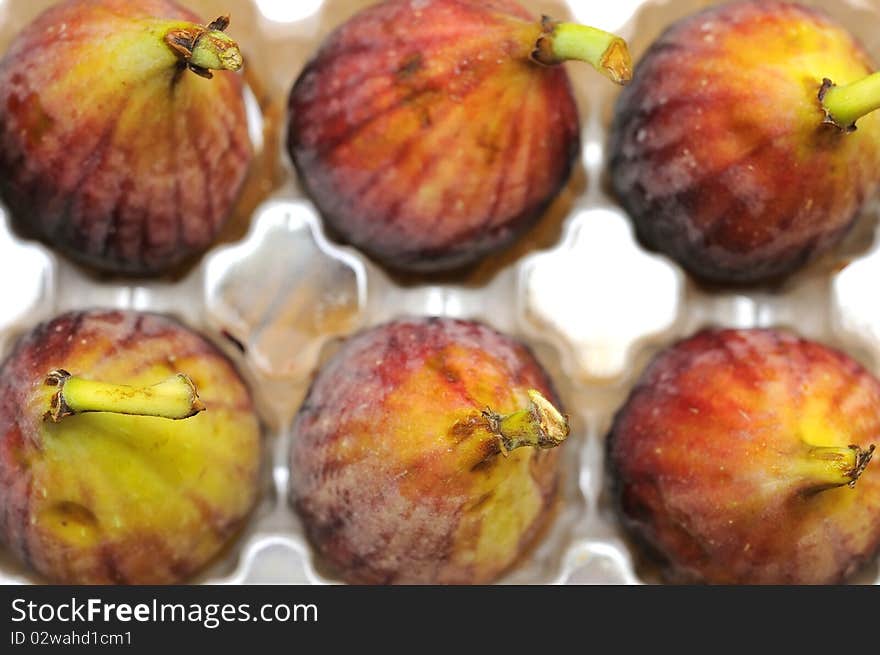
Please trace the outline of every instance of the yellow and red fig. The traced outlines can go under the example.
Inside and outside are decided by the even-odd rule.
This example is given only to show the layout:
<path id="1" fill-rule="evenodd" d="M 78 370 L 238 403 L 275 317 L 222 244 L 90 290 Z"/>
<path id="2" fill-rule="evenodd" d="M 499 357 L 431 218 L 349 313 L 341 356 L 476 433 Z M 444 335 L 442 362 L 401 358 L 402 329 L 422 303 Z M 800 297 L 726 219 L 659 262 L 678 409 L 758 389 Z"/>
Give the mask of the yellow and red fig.
<path id="1" fill-rule="evenodd" d="M 43 13 L 16 38 L 0 65 L 0 191 L 22 232 L 42 239 L 74 259 L 101 270 L 133 274 L 161 273 L 208 247 L 230 214 L 252 157 L 240 77 L 231 73 L 212 75 L 211 70 L 236 71 L 242 66 L 241 52 L 224 32 L 229 22 L 224 16 L 208 26 L 171 0 L 67 0 Z"/>
<path id="2" fill-rule="evenodd" d="M 51 581 L 72 584 L 166 584 L 180 582 L 204 567 L 240 530 L 257 497 L 261 450 L 260 428 L 248 389 L 231 363 L 211 343 L 174 320 L 153 314 L 113 311 L 68 312 L 34 329 L 20 340 L 0 368 L 0 539 L 16 556 Z"/>
<path id="3" fill-rule="evenodd" d="M 560 474 L 559 448 L 569 434 L 568 420 L 555 408 L 560 404 L 546 373 L 524 345 L 479 323 L 432 318 L 400 320 L 354 335 L 316 376 L 292 429 L 290 496 L 316 549 L 345 581 L 364 584 L 476 584 L 490 582 L 516 562 L 551 516 Z"/>
<path id="4" fill-rule="evenodd" d="M 721 283 L 754 283 L 781 278 L 837 244 L 852 225 L 866 201 L 876 195 L 880 178 L 880 116 L 869 113 L 880 104 L 880 76 L 865 48 L 822 10 L 785 2 L 752 0 L 713 7 L 675 23 L 656 41 L 636 66 L 633 81 L 619 98 L 611 136 L 611 177 L 617 196 L 632 217 L 644 243 L 671 256 L 698 278 Z"/>
<path id="5" fill-rule="evenodd" d="M 567 73 L 558 63 L 568 59 L 585 59 L 618 83 L 630 76 L 629 54 L 622 39 L 596 29 L 534 17 L 513 0 L 385 0 L 357 15 L 331 34 L 297 80 L 290 97 L 288 147 L 302 181 L 330 227 L 345 240 L 393 269 L 432 272 L 465 266 L 506 245 L 536 221 L 566 183 L 579 148 L 579 120 Z"/>
<path id="6" fill-rule="evenodd" d="M 880 382 L 853 359 L 829 347 L 778 330 L 706 330 L 667 349 L 648 367 L 615 419 L 608 441 L 608 457 L 616 499 L 626 526 L 660 559 L 666 576 L 674 581 L 732 584 L 824 584 L 845 582 L 875 555 L 880 547 L 880 468 L 870 465 L 880 430 Z"/>

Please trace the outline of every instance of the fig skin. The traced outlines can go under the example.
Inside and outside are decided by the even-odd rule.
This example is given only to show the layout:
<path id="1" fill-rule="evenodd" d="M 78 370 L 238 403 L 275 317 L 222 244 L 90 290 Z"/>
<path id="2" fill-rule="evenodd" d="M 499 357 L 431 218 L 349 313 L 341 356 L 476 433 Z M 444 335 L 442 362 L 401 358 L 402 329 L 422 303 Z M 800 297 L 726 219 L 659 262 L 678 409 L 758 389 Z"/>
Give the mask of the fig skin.
<path id="1" fill-rule="evenodd" d="M 867 51 L 848 33 L 819 9 L 772 1 L 732 3 L 711 8 L 675 23 L 655 42 L 637 65 L 633 80 L 618 99 L 610 140 L 611 179 L 616 195 L 633 220 L 644 244 L 669 255 L 700 280 L 725 284 L 750 284 L 777 281 L 838 244 L 856 219 L 865 201 L 876 194 L 880 161 L 880 118 L 874 113 L 861 119 L 855 132 L 849 134 L 827 123 L 818 95 L 825 77 L 840 85 L 855 81 L 875 70 Z"/>
<path id="2" fill-rule="evenodd" d="M 330 35 L 299 77 L 289 99 L 288 149 L 303 184 L 334 233 L 393 270 L 433 273 L 465 267 L 508 245 L 537 221 L 566 184 L 580 148 L 578 115 L 568 76 L 562 66 L 543 66 L 529 60 L 541 33 L 541 21 L 513 1 L 435 0 L 391 0 L 375 5 L 356 15 Z"/>
<path id="3" fill-rule="evenodd" d="M 52 582 L 71 584 L 171 584 L 187 579 L 212 559 L 241 528 L 257 496 L 262 436 L 248 390 L 229 360 L 207 340 L 172 319 L 153 314 L 97 310 L 64 314 L 35 328 L 21 339 L 0 368 L 0 539 L 17 557 Z M 207 410 L 183 421 L 103 413 L 79 414 L 54 423 L 43 419 L 54 388 L 45 384 L 47 373 L 60 368 L 93 380 L 137 386 L 151 385 L 180 371 L 191 377 Z"/>
<path id="4" fill-rule="evenodd" d="M 851 443 L 867 450 L 880 432 L 880 382 L 847 355 L 817 343 L 772 330 L 706 330 L 662 352 L 647 369 L 615 419 L 608 441 L 608 462 L 618 508 L 626 527 L 661 560 L 665 577 L 671 581 L 728 584 L 828 584 L 846 581 L 877 553 L 880 542 L 880 469 L 873 463 L 865 467 L 852 488 L 811 455 L 811 448 L 827 446 L 846 449 Z"/>
<path id="5" fill-rule="evenodd" d="M 400 320 L 353 335 L 319 372 L 294 422 L 291 454 L 290 495 L 314 547 L 346 582 L 362 584 L 479 584 L 493 581 L 516 561 L 550 518 L 559 483 L 560 449 L 520 448 L 502 456 L 481 412 L 488 407 L 499 414 L 523 409 L 527 389 L 537 389 L 558 408 L 558 399 L 544 370 L 523 345 L 479 323 L 437 318 Z"/>
<path id="6" fill-rule="evenodd" d="M 193 74 L 163 41 L 165 27 L 183 20 L 200 24 L 204 21 L 172 1 L 68 0 L 47 10 L 21 32 L 0 64 L 0 191 L 22 233 L 43 240 L 77 262 L 104 272 L 157 276 L 209 247 L 225 222 L 242 185 L 252 157 L 240 76 L 218 71 L 210 81 Z"/>

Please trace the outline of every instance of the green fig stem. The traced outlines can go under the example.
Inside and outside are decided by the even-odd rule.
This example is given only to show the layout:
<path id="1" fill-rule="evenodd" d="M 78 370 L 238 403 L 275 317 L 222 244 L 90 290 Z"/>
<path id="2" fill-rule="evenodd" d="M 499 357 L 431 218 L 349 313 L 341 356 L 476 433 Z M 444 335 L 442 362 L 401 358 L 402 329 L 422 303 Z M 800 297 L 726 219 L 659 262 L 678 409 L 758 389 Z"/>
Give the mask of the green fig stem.
<path id="1" fill-rule="evenodd" d="M 553 406 L 539 391 L 532 389 L 527 392 L 530 402 L 528 408 L 505 415 L 498 415 L 488 408 L 482 412 L 489 425 L 490 432 L 497 437 L 501 453 L 506 457 L 511 451 L 524 447 L 546 449 L 555 448 L 565 441 L 570 432 L 569 420 Z"/>
<path id="2" fill-rule="evenodd" d="M 177 25 L 165 34 L 165 43 L 172 49 L 191 71 L 209 79 L 213 76 L 212 70 L 239 71 L 243 65 L 243 58 L 237 43 L 224 33 L 230 22 L 229 16 L 222 16 L 207 26 L 192 24 Z"/>
<path id="3" fill-rule="evenodd" d="M 183 374 L 178 374 L 150 387 L 139 388 L 88 380 L 74 376 L 62 369 L 50 372 L 44 381 L 47 386 L 57 387 L 57 391 L 52 395 L 50 407 L 43 419 L 56 423 L 67 417 L 88 412 L 105 412 L 129 415 L 157 417 L 176 420 L 189 418 L 206 409 L 200 400 L 195 385 L 189 377 Z"/>
<path id="4" fill-rule="evenodd" d="M 812 447 L 808 452 L 806 460 L 802 464 L 802 472 L 806 474 L 811 484 L 809 491 L 814 492 L 846 485 L 853 488 L 872 458 L 875 448 L 873 444 L 865 450 L 856 444 L 845 447 Z"/>
<path id="5" fill-rule="evenodd" d="M 880 71 L 849 84 L 838 86 L 826 78 L 819 92 L 819 98 L 826 115 L 826 122 L 834 125 L 845 132 L 853 132 L 856 128 L 856 122 L 866 115 L 880 108 Z"/>
<path id="6" fill-rule="evenodd" d="M 614 82 L 622 85 L 628 83 L 632 77 L 632 59 L 626 42 L 618 36 L 595 28 L 572 23 L 555 21 L 545 16 L 542 21 L 543 32 L 536 45 L 532 58 L 541 63 L 547 65 L 553 65 L 572 60 L 585 61 Z"/>

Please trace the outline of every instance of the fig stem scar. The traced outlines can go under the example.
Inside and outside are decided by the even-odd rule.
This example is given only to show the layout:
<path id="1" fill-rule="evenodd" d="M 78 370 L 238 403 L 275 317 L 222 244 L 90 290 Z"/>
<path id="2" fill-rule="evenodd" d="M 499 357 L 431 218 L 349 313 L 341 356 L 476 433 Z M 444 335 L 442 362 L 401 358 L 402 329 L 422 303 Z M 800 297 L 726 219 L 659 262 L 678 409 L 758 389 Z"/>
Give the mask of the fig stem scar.
<path id="1" fill-rule="evenodd" d="M 857 120 L 870 113 L 880 108 L 880 71 L 859 80 L 842 86 L 835 85 L 831 80 L 825 79 L 819 93 L 819 98 L 826 115 L 826 123 L 832 124 L 845 131 L 850 132 L 855 130 Z"/>
<path id="2" fill-rule="evenodd" d="M 851 445 L 844 447 L 814 447 L 810 448 L 806 462 L 802 465 L 804 471 L 810 475 L 810 481 L 816 483 L 809 491 L 816 491 L 843 486 L 854 487 L 873 456 L 875 446 L 871 445 L 866 450 L 857 445 Z"/>
<path id="3" fill-rule="evenodd" d="M 552 65 L 571 60 L 585 61 L 614 82 L 623 85 L 632 79 L 632 60 L 626 41 L 615 35 L 592 27 L 566 22 L 557 22 L 544 15 L 542 22 L 542 32 L 532 56 L 537 62 L 548 65 Z"/>
<path id="4" fill-rule="evenodd" d="M 176 420 L 189 418 L 206 409 L 200 400 L 195 385 L 189 377 L 183 374 L 177 374 L 152 386 L 140 388 L 88 380 L 74 376 L 61 368 L 49 373 L 45 379 L 45 385 L 58 388 L 51 398 L 50 408 L 44 415 L 44 420 L 57 423 L 67 417 L 88 412 L 105 412 L 129 415 L 157 417 Z"/>
<path id="5" fill-rule="evenodd" d="M 230 22 L 229 16 L 222 16 L 206 26 L 193 24 L 177 25 L 166 33 L 165 42 L 180 58 L 190 70 L 199 75 L 209 79 L 214 76 L 210 70 L 222 70 L 237 71 L 242 68 L 243 58 L 237 43 L 224 33 Z"/>
<path id="6" fill-rule="evenodd" d="M 524 447 L 532 447 L 542 449 L 555 448 L 565 441 L 570 432 L 569 419 L 562 414 L 537 390 L 531 389 L 527 392 L 529 399 L 529 407 L 506 415 L 498 415 L 488 408 L 482 412 L 489 425 L 490 432 L 497 437 L 501 453 L 506 457 L 510 451 Z"/>

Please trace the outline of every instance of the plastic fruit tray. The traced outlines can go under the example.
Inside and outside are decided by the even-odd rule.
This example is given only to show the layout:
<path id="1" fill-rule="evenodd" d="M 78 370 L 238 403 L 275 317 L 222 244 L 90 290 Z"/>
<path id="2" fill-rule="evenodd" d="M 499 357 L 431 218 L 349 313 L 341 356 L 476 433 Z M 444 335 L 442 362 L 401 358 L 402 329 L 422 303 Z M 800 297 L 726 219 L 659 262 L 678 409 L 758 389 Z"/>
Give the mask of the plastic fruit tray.
<path id="1" fill-rule="evenodd" d="M 173 314 L 215 340 L 237 363 L 252 386 L 264 424 L 267 451 L 261 500 L 244 531 L 194 583 L 336 583 L 314 555 L 287 500 L 289 427 L 315 370 L 347 333 L 403 315 L 442 315 L 482 320 L 529 343 L 553 377 L 572 419 L 573 435 L 564 450 L 566 476 L 554 521 L 537 544 L 501 583 L 656 583 L 657 575 L 627 540 L 613 514 L 605 491 L 604 440 L 610 421 L 649 358 L 662 347 L 705 326 L 781 326 L 843 349 L 880 374 L 880 247 L 876 242 L 877 207 L 870 207 L 844 244 L 776 288 L 710 289 L 694 284 L 672 261 L 644 250 L 635 239 L 628 219 L 609 193 L 606 178 L 606 135 L 617 89 L 583 65 L 570 68 L 582 119 L 583 152 L 570 183 L 538 226 L 503 254 L 488 259 L 465 277 L 393 277 L 355 250 L 329 242 L 317 213 L 302 192 L 283 145 L 288 89 L 322 38 L 370 0 L 185 0 L 207 21 L 228 11 L 233 16 L 230 32 L 241 44 L 246 57 L 252 139 L 259 155 L 234 218 L 218 244 L 194 265 L 170 278 L 151 280 L 95 277 L 40 245 L 17 238 L 0 206 L 0 355 L 5 355 L 19 333 L 63 311 L 94 307 L 128 308 Z M 668 23 L 710 3 L 691 0 L 656 1 L 522 0 L 534 13 L 574 19 L 617 32 L 629 40 L 636 59 Z M 816 2 L 849 27 L 880 60 L 880 1 L 826 0 Z M 0 52 L 22 26 L 51 3 L 47 0 L 0 0 Z M 42 582 L 0 549 L 0 583 Z M 876 561 L 855 582 L 880 582 Z"/>

